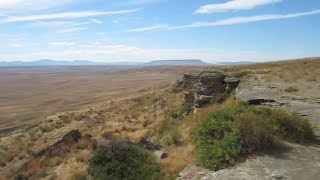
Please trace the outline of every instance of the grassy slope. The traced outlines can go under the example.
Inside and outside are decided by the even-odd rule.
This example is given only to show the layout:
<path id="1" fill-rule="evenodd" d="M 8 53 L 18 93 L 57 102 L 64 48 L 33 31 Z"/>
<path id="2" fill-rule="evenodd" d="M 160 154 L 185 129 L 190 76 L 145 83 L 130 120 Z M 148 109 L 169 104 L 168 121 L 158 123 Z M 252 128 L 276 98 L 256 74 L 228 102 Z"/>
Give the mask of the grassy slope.
<path id="1" fill-rule="evenodd" d="M 179 172 L 188 164 L 194 160 L 194 147 L 191 139 L 192 129 L 204 118 L 211 112 L 215 111 L 224 105 L 218 104 L 211 105 L 196 114 L 191 114 L 181 119 L 173 119 L 167 117 L 171 112 L 180 108 L 183 100 L 183 93 L 177 94 L 173 94 L 166 91 L 164 87 L 160 87 L 158 92 L 141 91 L 140 96 L 138 96 L 106 103 L 94 109 L 85 109 L 80 111 L 63 113 L 50 116 L 43 119 L 38 123 L 22 132 L 14 132 L 4 137 L 0 137 L 0 160 L 1 176 L 14 174 L 17 169 L 21 160 L 27 160 L 31 158 L 33 151 L 38 151 L 48 146 L 60 138 L 67 132 L 72 129 L 77 128 L 83 133 L 88 133 L 93 135 L 93 137 L 107 137 L 111 135 L 119 136 L 123 138 L 128 137 L 134 141 L 138 141 L 146 136 L 155 138 L 161 141 L 166 140 L 166 150 L 170 156 L 160 161 L 163 166 L 163 173 L 167 178 Z M 247 65 L 215 67 L 208 69 L 208 71 L 220 71 L 231 74 L 238 74 L 238 76 L 244 76 L 244 81 L 275 82 L 293 82 L 298 81 L 315 83 L 320 75 L 320 58 L 315 59 L 308 59 L 296 61 L 290 61 L 266 63 Z M 35 169 L 39 169 L 59 172 L 60 177 L 70 177 L 74 174 L 85 172 L 87 166 L 90 153 L 86 148 L 81 150 L 73 151 L 63 157 L 57 157 L 53 158 L 56 162 L 37 164 L 33 165 Z M 162 97 L 166 102 L 164 107 L 158 107 L 153 100 L 158 96 Z M 160 126 L 169 127 L 165 133 L 158 130 Z"/>
<path id="2" fill-rule="evenodd" d="M 318 77 L 320 77 L 320 58 L 307 58 L 309 59 L 304 59 L 287 61 L 283 61 L 263 63 L 252 64 L 248 65 L 230 66 L 226 66 L 218 67 L 217 70 L 228 73 L 233 74 L 241 72 L 248 72 L 244 74 L 251 80 L 261 80 L 265 82 L 293 82 L 300 81 L 315 82 L 319 80 Z"/>

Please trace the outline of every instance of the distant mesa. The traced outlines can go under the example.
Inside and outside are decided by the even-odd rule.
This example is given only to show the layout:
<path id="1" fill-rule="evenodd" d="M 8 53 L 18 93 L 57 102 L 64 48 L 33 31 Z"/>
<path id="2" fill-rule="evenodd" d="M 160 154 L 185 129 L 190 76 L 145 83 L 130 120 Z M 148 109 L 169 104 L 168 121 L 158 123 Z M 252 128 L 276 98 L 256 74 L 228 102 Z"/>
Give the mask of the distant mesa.
<path id="1" fill-rule="evenodd" d="M 249 64 L 253 64 L 256 62 L 246 61 L 232 61 L 228 62 L 217 62 L 216 65 L 244 65 Z"/>
<path id="2" fill-rule="evenodd" d="M 201 60 L 154 60 L 156 61 L 152 61 L 148 63 L 146 63 L 143 65 L 150 66 L 171 66 L 169 65 L 174 66 L 202 66 L 209 65 L 208 63 L 204 62 Z"/>

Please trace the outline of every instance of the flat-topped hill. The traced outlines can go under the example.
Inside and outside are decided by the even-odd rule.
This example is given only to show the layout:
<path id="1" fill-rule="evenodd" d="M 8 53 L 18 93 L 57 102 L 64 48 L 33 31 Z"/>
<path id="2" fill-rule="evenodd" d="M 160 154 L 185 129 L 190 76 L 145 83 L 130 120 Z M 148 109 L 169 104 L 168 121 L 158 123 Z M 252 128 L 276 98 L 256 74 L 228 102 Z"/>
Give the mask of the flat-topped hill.
<path id="1" fill-rule="evenodd" d="M 148 63 L 147 63 L 144 65 L 151 66 L 166 66 L 170 65 L 179 66 L 186 66 L 184 65 L 191 66 L 200 66 L 209 65 L 209 64 L 201 60 L 193 60 L 189 59 L 191 60 L 158 60 L 152 61 Z"/>

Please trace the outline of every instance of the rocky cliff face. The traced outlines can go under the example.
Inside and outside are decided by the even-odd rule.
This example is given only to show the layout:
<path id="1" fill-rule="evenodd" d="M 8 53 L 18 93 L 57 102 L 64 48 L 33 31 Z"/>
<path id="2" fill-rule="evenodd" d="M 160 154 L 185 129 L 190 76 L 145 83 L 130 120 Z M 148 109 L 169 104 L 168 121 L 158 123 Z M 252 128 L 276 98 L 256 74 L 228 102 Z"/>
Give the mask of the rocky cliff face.
<path id="1" fill-rule="evenodd" d="M 227 95 L 229 93 L 236 89 L 240 81 L 240 80 L 234 78 L 230 78 L 223 74 L 215 73 L 210 74 L 201 75 L 197 74 L 184 74 L 183 79 L 177 81 L 173 88 L 173 92 L 178 92 L 183 90 L 187 92 L 185 92 L 185 100 L 184 104 L 188 107 L 194 109 L 202 108 L 209 104 L 214 103 L 218 103 L 222 101 Z"/>

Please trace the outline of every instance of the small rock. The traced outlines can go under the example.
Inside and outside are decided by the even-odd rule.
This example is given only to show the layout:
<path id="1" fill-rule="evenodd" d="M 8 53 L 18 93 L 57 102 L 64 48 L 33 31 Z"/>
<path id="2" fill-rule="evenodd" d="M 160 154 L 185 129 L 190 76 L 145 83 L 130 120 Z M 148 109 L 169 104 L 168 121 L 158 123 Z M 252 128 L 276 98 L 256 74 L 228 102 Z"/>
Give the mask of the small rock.
<path id="1" fill-rule="evenodd" d="M 132 118 L 131 120 L 130 118 L 128 122 L 130 123 L 134 123 L 138 120 Z"/>
<path id="2" fill-rule="evenodd" d="M 160 149 L 162 146 L 151 141 L 146 140 L 142 140 L 138 143 L 138 147 L 139 146 L 142 148 L 150 150 L 160 150 Z"/>
<path id="3" fill-rule="evenodd" d="M 189 113 L 189 111 L 186 112 L 181 115 L 184 116 L 184 117 L 188 115 Z"/>
<path id="4" fill-rule="evenodd" d="M 155 151 L 154 154 L 157 158 L 162 159 L 168 157 L 168 154 L 166 152 L 162 151 Z"/>
<path id="5" fill-rule="evenodd" d="M 196 114 L 202 109 L 198 108 L 194 108 L 193 113 L 194 114 Z"/>
<path id="6" fill-rule="evenodd" d="M 271 176 L 272 178 L 277 179 L 283 179 L 284 177 L 282 174 L 276 171 L 272 173 Z"/>

